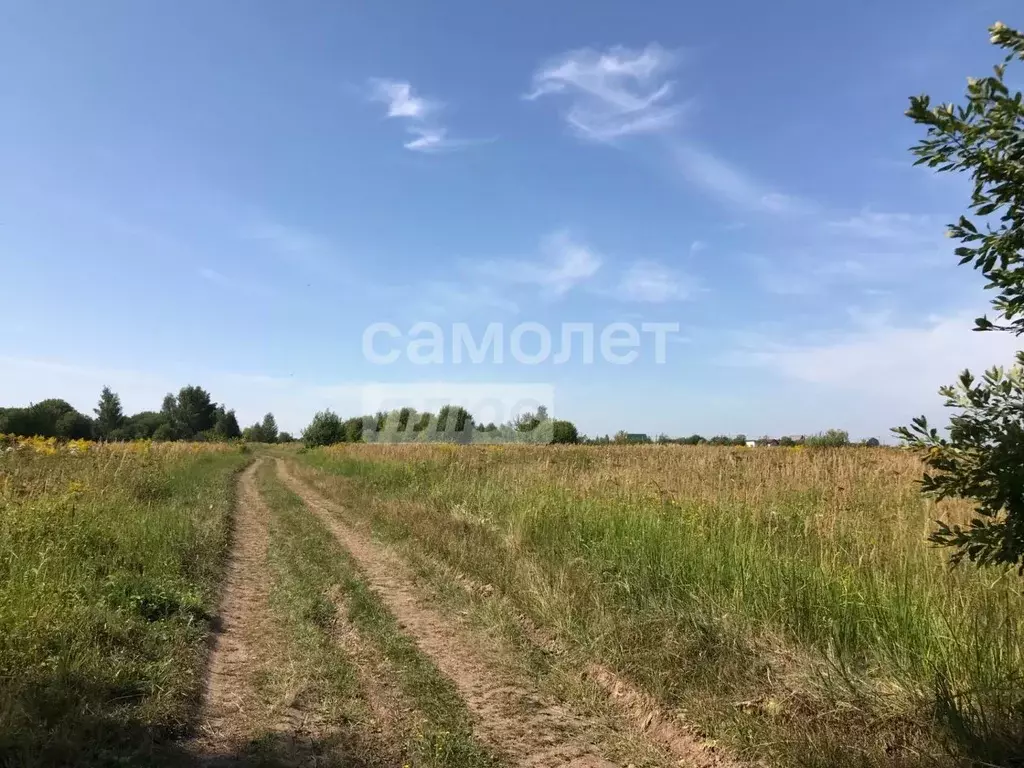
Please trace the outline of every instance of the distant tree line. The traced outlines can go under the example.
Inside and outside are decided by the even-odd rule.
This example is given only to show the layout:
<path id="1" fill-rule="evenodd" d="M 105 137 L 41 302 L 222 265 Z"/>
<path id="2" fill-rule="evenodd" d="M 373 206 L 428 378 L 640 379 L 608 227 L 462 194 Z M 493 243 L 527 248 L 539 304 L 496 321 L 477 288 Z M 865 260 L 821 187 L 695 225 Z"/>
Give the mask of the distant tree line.
<path id="1" fill-rule="evenodd" d="M 124 413 L 120 397 L 108 387 L 103 388 L 93 417 L 82 414 L 63 399 L 49 399 L 24 407 L 0 408 L 0 434 L 111 441 L 150 439 L 160 441 L 192 440 L 199 441 L 225 441 L 242 438 L 255 442 L 289 442 L 294 439 L 286 433 L 279 433 L 273 414 L 268 413 L 261 422 L 241 431 L 234 411 L 214 402 L 208 392 L 201 387 L 191 385 L 183 387 L 176 395 L 170 393 L 165 396 L 159 411 L 145 411 L 129 416 Z"/>
<path id="2" fill-rule="evenodd" d="M 0 434 L 114 441 L 149 439 L 160 441 L 192 440 L 201 441 L 227 441 L 236 439 L 264 443 L 290 443 L 296 439 L 287 432 L 280 432 L 274 414 L 268 412 L 261 421 L 241 429 L 234 410 L 215 402 L 204 388 L 190 385 L 164 397 L 160 411 L 147 411 L 125 416 L 119 396 L 108 387 L 104 387 L 92 417 L 82 414 L 63 399 L 51 399 L 19 408 L 0 408 Z M 662 434 L 653 439 L 646 434 L 621 431 L 612 436 L 590 437 L 580 434 L 573 422 L 551 418 L 544 405 L 501 425 L 480 423 L 462 406 L 446 405 L 436 413 L 420 412 L 411 407 L 344 419 L 329 409 L 316 414 L 301 436 L 303 441 L 309 447 L 345 443 L 445 442 L 463 444 L 578 444 L 600 445 L 659 444 L 741 446 L 749 442 L 746 435 L 704 437 L 696 433 L 687 437 L 672 437 Z M 846 430 L 832 429 L 815 435 L 756 439 L 759 445 L 834 447 L 852 445 Z M 872 437 L 860 444 L 877 446 L 880 442 Z"/>
<path id="3" fill-rule="evenodd" d="M 303 433 L 303 442 L 310 447 L 323 446 L 341 443 L 376 442 L 381 443 L 430 442 L 444 442 L 461 444 L 550 443 L 574 444 L 580 441 L 578 430 L 572 422 L 550 418 L 547 409 L 543 405 L 502 425 L 476 423 L 474 418 L 463 406 L 445 405 L 436 413 L 420 412 L 411 407 L 344 419 L 329 410 L 318 412 Z"/>
<path id="4" fill-rule="evenodd" d="M 695 434 L 685 437 L 671 437 L 663 433 L 652 440 L 648 435 L 620 431 L 613 436 L 608 435 L 589 438 L 584 436 L 580 439 L 581 443 L 593 445 L 614 444 L 618 445 L 655 443 L 660 444 L 729 446 L 744 446 L 751 442 L 761 445 L 776 445 L 787 447 L 802 445 L 810 447 L 840 447 L 852 445 L 862 445 L 870 447 L 880 446 L 880 441 L 873 437 L 858 443 L 852 443 L 846 430 L 831 429 L 817 434 L 802 436 L 794 436 L 749 438 L 743 434 L 733 436 L 719 435 L 708 438 Z"/>

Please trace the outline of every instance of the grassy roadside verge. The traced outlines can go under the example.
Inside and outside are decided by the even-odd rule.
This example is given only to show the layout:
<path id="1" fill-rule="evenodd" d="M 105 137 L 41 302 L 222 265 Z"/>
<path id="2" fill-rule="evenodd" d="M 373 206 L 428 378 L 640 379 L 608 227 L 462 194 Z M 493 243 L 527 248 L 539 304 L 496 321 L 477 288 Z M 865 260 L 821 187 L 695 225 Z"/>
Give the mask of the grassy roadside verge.
<path id="1" fill-rule="evenodd" d="M 216 607 L 219 581 L 228 544 L 235 475 L 251 458 L 235 447 L 137 444 L 40 453 L 21 450 L 0 454 L 0 764 L 24 766 L 123 764 L 153 765 L 181 758 L 172 740 L 189 726 L 199 698 L 207 632 Z"/>
<path id="2" fill-rule="evenodd" d="M 970 572 L 953 573 L 920 540 L 932 514 L 913 493 L 917 468 L 896 452 L 776 452 L 550 449 L 504 450 L 357 446 L 305 453 L 297 457 L 307 468 L 303 478 L 372 519 L 380 536 L 408 542 L 477 582 L 494 585 L 507 601 L 586 660 L 605 663 L 747 756 L 800 765 L 953 765 L 972 760 L 1005 766 L 1021 758 L 1022 628 L 1014 584 L 987 581 Z"/>
<path id="3" fill-rule="evenodd" d="M 358 674 L 337 644 L 337 624 L 339 619 L 351 625 L 370 653 L 379 657 L 385 664 L 372 666 L 386 669 L 400 693 L 401 701 L 384 702 L 393 709 L 391 726 L 396 730 L 385 735 L 391 744 L 365 744 L 354 749 L 362 760 L 373 764 L 375 748 L 380 762 L 400 757 L 404 765 L 472 768 L 498 764 L 473 738 L 469 714 L 455 688 L 401 631 L 393 616 L 366 584 L 351 557 L 297 497 L 277 479 L 270 461 L 258 473 L 259 489 L 272 514 L 271 539 L 271 561 L 276 580 L 272 595 L 272 606 L 287 622 L 296 641 L 296 653 L 269 684 L 278 689 L 300 690 L 306 699 L 318 701 L 317 712 L 341 712 L 350 722 L 351 739 L 358 739 L 370 716 L 362 703 L 352 702 L 360 683 Z M 292 679 L 287 684 L 281 679 L 284 675 Z"/>

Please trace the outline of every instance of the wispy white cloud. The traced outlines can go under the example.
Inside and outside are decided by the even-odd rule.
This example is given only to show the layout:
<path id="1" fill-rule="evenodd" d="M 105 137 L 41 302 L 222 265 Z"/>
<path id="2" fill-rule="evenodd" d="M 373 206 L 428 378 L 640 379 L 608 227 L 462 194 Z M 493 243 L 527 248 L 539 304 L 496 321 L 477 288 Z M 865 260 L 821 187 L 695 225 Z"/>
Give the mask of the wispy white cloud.
<path id="1" fill-rule="evenodd" d="M 440 108 L 441 104 L 419 96 L 414 96 L 411 83 L 378 78 L 372 78 L 370 82 L 371 90 L 370 100 L 387 104 L 387 117 L 408 118 L 418 120 L 424 120 L 428 114 Z"/>
<path id="2" fill-rule="evenodd" d="M 543 294 L 553 297 L 563 296 L 578 285 L 595 276 L 602 264 L 602 257 L 586 245 L 572 238 L 568 233 L 563 231 L 548 236 L 541 242 L 541 258 L 533 260 L 494 260 L 483 262 L 475 267 L 475 271 L 502 282 L 539 286 Z"/>
<path id="3" fill-rule="evenodd" d="M 923 413 L 937 426 L 946 424 L 950 415 L 937 388 L 954 382 L 965 366 L 977 374 L 994 365 L 1010 365 L 1022 341 L 1007 334 L 973 332 L 974 311 L 955 310 L 938 316 L 909 316 L 900 311 L 864 311 L 853 308 L 834 325 L 826 326 L 809 322 L 798 332 L 788 323 L 759 323 L 749 332 L 730 332 L 715 338 L 719 364 L 736 369 L 730 377 L 744 393 L 737 428 L 752 434 L 806 433 L 836 427 L 849 430 L 855 437 L 873 436 L 892 440 L 889 429 Z"/>
<path id="4" fill-rule="evenodd" d="M 654 43 L 641 50 L 617 46 L 601 51 L 588 48 L 564 53 L 535 71 L 527 99 L 554 98 L 564 103 L 563 117 L 574 133 L 587 140 L 610 144 L 624 137 L 643 135 L 660 135 L 676 166 L 689 182 L 734 207 L 776 215 L 802 214 L 814 210 L 815 206 L 792 195 L 785 194 L 717 156 L 712 152 L 683 139 L 677 132 L 683 114 L 694 107 L 694 100 L 681 98 L 670 75 L 678 62 L 678 56 Z"/>
<path id="5" fill-rule="evenodd" d="M 744 257 L 759 285 L 765 292 L 781 296 L 808 296 L 822 294 L 834 285 L 848 286 L 853 280 L 866 282 L 887 277 L 871 270 L 863 263 L 851 258 L 828 258 L 814 257 L 806 253 L 788 254 L 771 258 L 751 253 Z"/>
<path id="6" fill-rule="evenodd" d="M 695 285 L 692 279 L 683 276 L 676 271 L 656 262 L 650 261 L 639 261 L 630 266 L 624 273 L 614 295 L 623 300 L 650 303 L 663 303 L 671 301 L 682 301 L 692 298 L 695 291 Z"/>
<path id="7" fill-rule="evenodd" d="M 345 260 L 336 245 L 327 238 L 302 228 L 267 219 L 261 219 L 242 227 L 238 235 L 243 239 L 258 244 L 277 258 L 310 272 L 329 277 L 342 277 L 345 270 Z"/>
<path id="8" fill-rule="evenodd" d="M 371 101 L 383 103 L 387 106 L 386 117 L 402 119 L 407 122 L 407 131 L 416 137 L 402 144 L 407 150 L 425 153 L 436 153 L 454 150 L 477 144 L 493 141 L 493 139 L 458 139 L 449 137 L 447 128 L 439 121 L 438 114 L 444 106 L 442 102 L 416 95 L 410 82 L 378 78 L 371 78 L 369 82 L 369 97 Z"/>
<path id="9" fill-rule="evenodd" d="M 416 134 L 416 138 L 405 143 L 404 147 L 409 150 L 427 152 L 436 151 L 446 146 L 445 133 L 445 129 L 435 128 L 429 128 L 422 126 L 414 126 L 409 129 L 410 133 Z"/>
<path id="10" fill-rule="evenodd" d="M 992 366 L 1012 364 L 1014 354 L 1021 346 L 1020 340 L 1008 334 L 976 332 L 972 330 L 975 313 L 960 312 L 940 317 L 931 317 L 917 324 L 894 325 L 888 312 L 870 313 L 853 310 L 850 315 L 855 328 L 825 338 L 804 343 L 782 342 L 769 338 L 749 339 L 742 349 L 733 351 L 722 360 L 727 363 L 771 369 L 785 377 L 811 384 L 867 393 L 887 401 L 895 400 L 909 409 L 921 408 L 941 385 L 951 383 L 965 366 L 977 373 Z"/>
<path id="11" fill-rule="evenodd" d="M 744 256 L 746 261 L 766 292 L 781 295 L 821 295 L 831 289 L 840 290 L 876 291 L 879 286 L 894 286 L 920 281 L 923 271 L 950 264 L 951 247 L 943 234 L 941 219 L 935 215 L 901 212 L 882 212 L 866 208 L 856 213 L 822 210 L 818 216 L 804 218 L 800 232 L 803 242 L 799 246 L 766 254 Z"/>
<path id="12" fill-rule="evenodd" d="M 549 267 L 540 267 L 535 273 L 538 282 L 558 295 L 564 294 L 578 284 L 592 278 L 602 266 L 602 258 L 588 246 L 574 240 L 567 233 L 561 232 L 546 238 L 543 244 L 543 250 L 550 258 Z"/>
<path id="13" fill-rule="evenodd" d="M 592 49 L 582 49 L 566 53 L 539 69 L 533 76 L 532 89 L 525 98 L 532 100 L 553 95 L 565 100 L 564 118 L 572 129 L 582 137 L 599 142 L 608 142 L 631 135 L 661 133 L 675 126 L 687 104 L 674 99 L 674 83 L 666 77 L 675 63 L 675 56 L 655 43 L 640 51 L 617 46 L 603 52 Z"/>
<path id="14" fill-rule="evenodd" d="M 940 236 L 943 230 L 939 221 L 933 216 L 900 212 L 882 212 L 865 209 L 856 214 L 828 221 L 826 226 L 834 232 L 872 240 L 882 240 L 908 242 L 935 240 Z"/>
<path id="15" fill-rule="evenodd" d="M 810 202 L 778 191 L 758 180 L 750 174 L 731 164 L 709 151 L 684 142 L 672 142 L 671 151 L 678 168 L 688 181 L 719 199 L 741 209 L 774 214 L 803 214 L 813 212 L 816 207 Z"/>
<path id="16" fill-rule="evenodd" d="M 751 274 L 764 292 L 780 296 L 821 296 L 834 292 L 881 296 L 908 281 L 921 279 L 921 269 L 927 266 L 931 253 L 910 251 L 887 253 L 859 251 L 848 244 L 827 241 L 814 250 L 803 249 L 778 253 L 769 258 L 763 255 L 748 254 L 741 258 L 748 266 Z"/>
<path id="17" fill-rule="evenodd" d="M 496 137 L 471 139 L 461 138 L 448 138 L 447 129 L 441 128 L 429 128 L 421 126 L 411 126 L 408 131 L 417 137 L 404 144 L 405 149 L 427 153 L 436 153 L 461 149 L 476 145 L 485 144 L 496 141 Z"/>
<path id="18" fill-rule="evenodd" d="M 638 260 L 626 264 L 616 276 L 599 282 L 598 278 L 606 260 L 597 250 L 565 231 L 558 231 L 541 240 L 539 257 L 528 259 L 495 259 L 466 265 L 468 274 L 477 281 L 477 288 L 491 286 L 524 286 L 538 288 L 540 297 L 550 299 L 563 297 L 576 289 L 584 289 L 593 294 L 619 301 L 657 304 L 691 299 L 702 289 L 694 278 L 656 260 Z M 506 296 L 496 290 L 493 296 Z"/>

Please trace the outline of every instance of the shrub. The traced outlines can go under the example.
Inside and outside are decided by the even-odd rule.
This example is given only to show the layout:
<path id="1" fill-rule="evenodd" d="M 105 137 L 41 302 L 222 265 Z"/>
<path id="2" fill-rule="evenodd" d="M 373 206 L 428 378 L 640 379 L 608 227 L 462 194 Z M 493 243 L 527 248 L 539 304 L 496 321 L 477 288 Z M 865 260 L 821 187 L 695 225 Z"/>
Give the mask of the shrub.
<path id="1" fill-rule="evenodd" d="M 303 432 L 302 438 L 305 445 L 309 447 L 327 446 L 344 441 L 345 435 L 344 426 L 339 416 L 329 409 L 315 414 L 311 422 Z"/>
<path id="2" fill-rule="evenodd" d="M 564 420 L 555 420 L 553 426 L 552 442 L 559 444 L 574 444 L 579 442 L 579 436 L 577 428 L 572 422 Z"/>
<path id="3" fill-rule="evenodd" d="M 809 447 L 842 447 L 850 444 L 849 435 L 847 431 L 839 429 L 830 429 L 825 432 L 815 435 L 811 435 L 805 438 L 804 444 Z"/>

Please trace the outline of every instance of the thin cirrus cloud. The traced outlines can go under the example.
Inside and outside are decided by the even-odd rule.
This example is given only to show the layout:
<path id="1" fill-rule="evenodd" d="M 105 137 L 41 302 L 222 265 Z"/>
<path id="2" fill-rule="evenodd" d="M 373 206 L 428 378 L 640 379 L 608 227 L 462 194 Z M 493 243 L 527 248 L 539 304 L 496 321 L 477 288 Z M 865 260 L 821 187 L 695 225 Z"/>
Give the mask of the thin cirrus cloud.
<path id="1" fill-rule="evenodd" d="M 437 117 L 445 105 L 441 102 L 415 94 L 410 82 L 371 77 L 369 83 L 369 100 L 387 105 L 386 117 L 402 120 L 406 123 L 406 130 L 415 137 L 402 144 L 406 150 L 431 153 L 455 150 L 477 144 L 490 142 L 494 139 L 465 139 L 449 137 L 447 129 Z"/>
<path id="2" fill-rule="evenodd" d="M 949 415 L 937 393 L 938 387 L 954 382 L 964 365 L 977 374 L 991 366 L 1009 364 L 1020 342 L 1008 334 L 973 332 L 971 322 L 977 311 L 957 311 L 916 320 L 909 318 L 901 320 L 884 311 L 859 315 L 851 312 L 851 327 L 838 331 L 807 330 L 802 336 L 776 328 L 735 335 L 736 345 L 716 359 L 719 365 L 753 373 L 739 373 L 740 377 L 753 374 L 768 392 L 782 384 L 790 400 L 799 399 L 802 408 L 784 415 L 797 431 L 814 431 L 830 425 L 884 438 L 892 426 L 909 422 L 912 417 L 922 413 L 945 424 Z"/>
<path id="3" fill-rule="evenodd" d="M 834 287 L 841 287 L 848 292 L 855 282 L 861 288 L 882 276 L 877 276 L 862 262 L 852 258 L 841 258 L 821 259 L 815 253 L 801 251 L 794 253 L 776 254 L 772 257 L 759 254 L 745 254 L 739 259 L 764 293 L 773 295 L 793 297 L 822 295 Z"/>
<path id="4" fill-rule="evenodd" d="M 622 301 L 642 303 L 661 303 L 690 300 L 698 290 L 696 283 L 689 277 L 656 261 L 644 260 L 634 262 L 623 271 L 615 284 L 594 285 L 605 260 L 598 252 L 566 231 L 558 231 L 542 239 L 539 258 L 527 260 L 515 259 L 493 260 L 475 264 L 472 268 L 476 275 L 492 283 L 537 287 L 542 296 L 551 299 L 563 298 L 577 288 L 584 288 L 593 293 Z"/>
<path id="5" fill-rule="evenodd" d="M 676 142 L 671 145 L 671 153 L 678 168 L 686 179 L 720 200 L 738 208 L 772 214 L 804 214 L 813 212 L 815 206 L 794 196 L 778 192 L 746 172 L 731 164 L 709 151 L 693 144 Z"/>
<path id="6" fill-rule="evenodd" d="M 976 373 L 991 366 L 1008 363 L 1019 346 L 1018 341 L 1007 334 L 992 333 L 980 334 L 973 331 L 971 322 L 977 312 L 957 312 L 944 316 L 932 317 L 916 325 L 897 325 L 886 314 L 854 316 L 854 329 L 830 338 L 809 339 L 804 342 L 780 341 L 767 337 L 748 339 L 745 347 L 730 353 L 719 361 L 726 364 L 770 369 L 785 377 L 816 385 L 826 385 L 849 391 L 856 390 L 881 398 L 897 397 L 906 414 L 928 400 L 939 386 L 952 382 L 965 365 Z"/>
<path id="7" fill-rule="evenodd" d="M 313 274 L 332 279 L 347 279 L 350 274 L 350 268 L 344 261 L 336 246 L 329 240 L 315 233 L 293 226 L 272 220 L 259 218 L 240 229 L 239 236 L 245 241 L 256 244 L 279 260 Z"/>
<path id="8" fill-rule="evenodd" d="M 942 228 L 934 216 L 897 212 L 874 211 L 866 208 L 856 214 L 845 218 L 830 221 L 826 224 L 833 232 L 846 234 L 871 240 L 880 240 L 897 241 L 905 243 L 927 241 L 940 239 Z"/>
<path id="9" fill-rule="evenodd" d="M 486 261 L 473 267 L 477 273 L 489 279 L 504 283 L 539 287 L 542 294 L 550 298 L 562 297 L 579 285 L 588 281 L 597 274 L 603 263 L 602 257 L 587 245 L 573 238 L 568 232 L 562 231 L 549 235 L 541 241 L 540 258 L 527 260 L 505 259 Z"/>
<path id="10" fill-rule="evenodd" d="M 616 45 L 602 52 L 588 48 L 568 52 L 551 60 L 534 73 L 526 100 L 559 100 L 563 105 L 562 116 L 574 134 L 588 141 L 609 144 L 634 136 L 661 136 L 670 157 L 684 178 L 710 195 L 734 207 L 771 214 L 784 215 L 807 212 L 812 206 L 790 195 L 783 194 L 707 150 L 678 136 L 681 118 L 694 107 L 694 100 L 679 98 L 675 81 L 669 77 L 678 64 L 679 56 L 652 42 L 641 50 Z"/>
<path id="11" fill-rule="evenodd" d="M 641 261 L 635 263 L 626 270 L 616 290 L 616 296 L 622 300 L 646 303 L 664 303 L 674 301 L 684 301 L 692 298 L 695 291 L 695 286 L 692 280 L 661 264 L 651 261 Z"/>
<path id="12" fill-rule="evenodd" d="M 265 286 L 245 280 L 231 277 L 209 267 L 203 267 L 198 270 L 199 276 L 213 285 L 255 298 L 265 298 L 273 296 L 273 292 Z"/>
<path id="13" fill-rule="evenodd" d="M 879 253 L 853 250 L 846 243 L 835 243 L 835 251 L 824 258 L 818 250 L 801 250 L 776 253 L 770 257 L 762 254 L 745 254 L 740 258 L 763 292 L 778 296 L 822 296 L 832 293 L 874 295 L 885 295 L 891 286 L 921 280 L 922 269 L 931 265 L 930 252 L 905 252 Z"/>
<path id="14" fill-rule="evenodd" d="M 674 99 L 674 83 L 664 76 L 674 66 L 675 56 L 655 43 L 639 52 L 618 45 L 604 52 L 589 49 L 570 51 L 551 61 L 533 75 L 532 90 L 524 97 L 530 101 L 551 96 L 560 97 L 565 102 L 564 119 L 580 137 L 599 142 L 610 142 L 630 135 L 659 133 L 675 126 L 687 105 Z"/>

